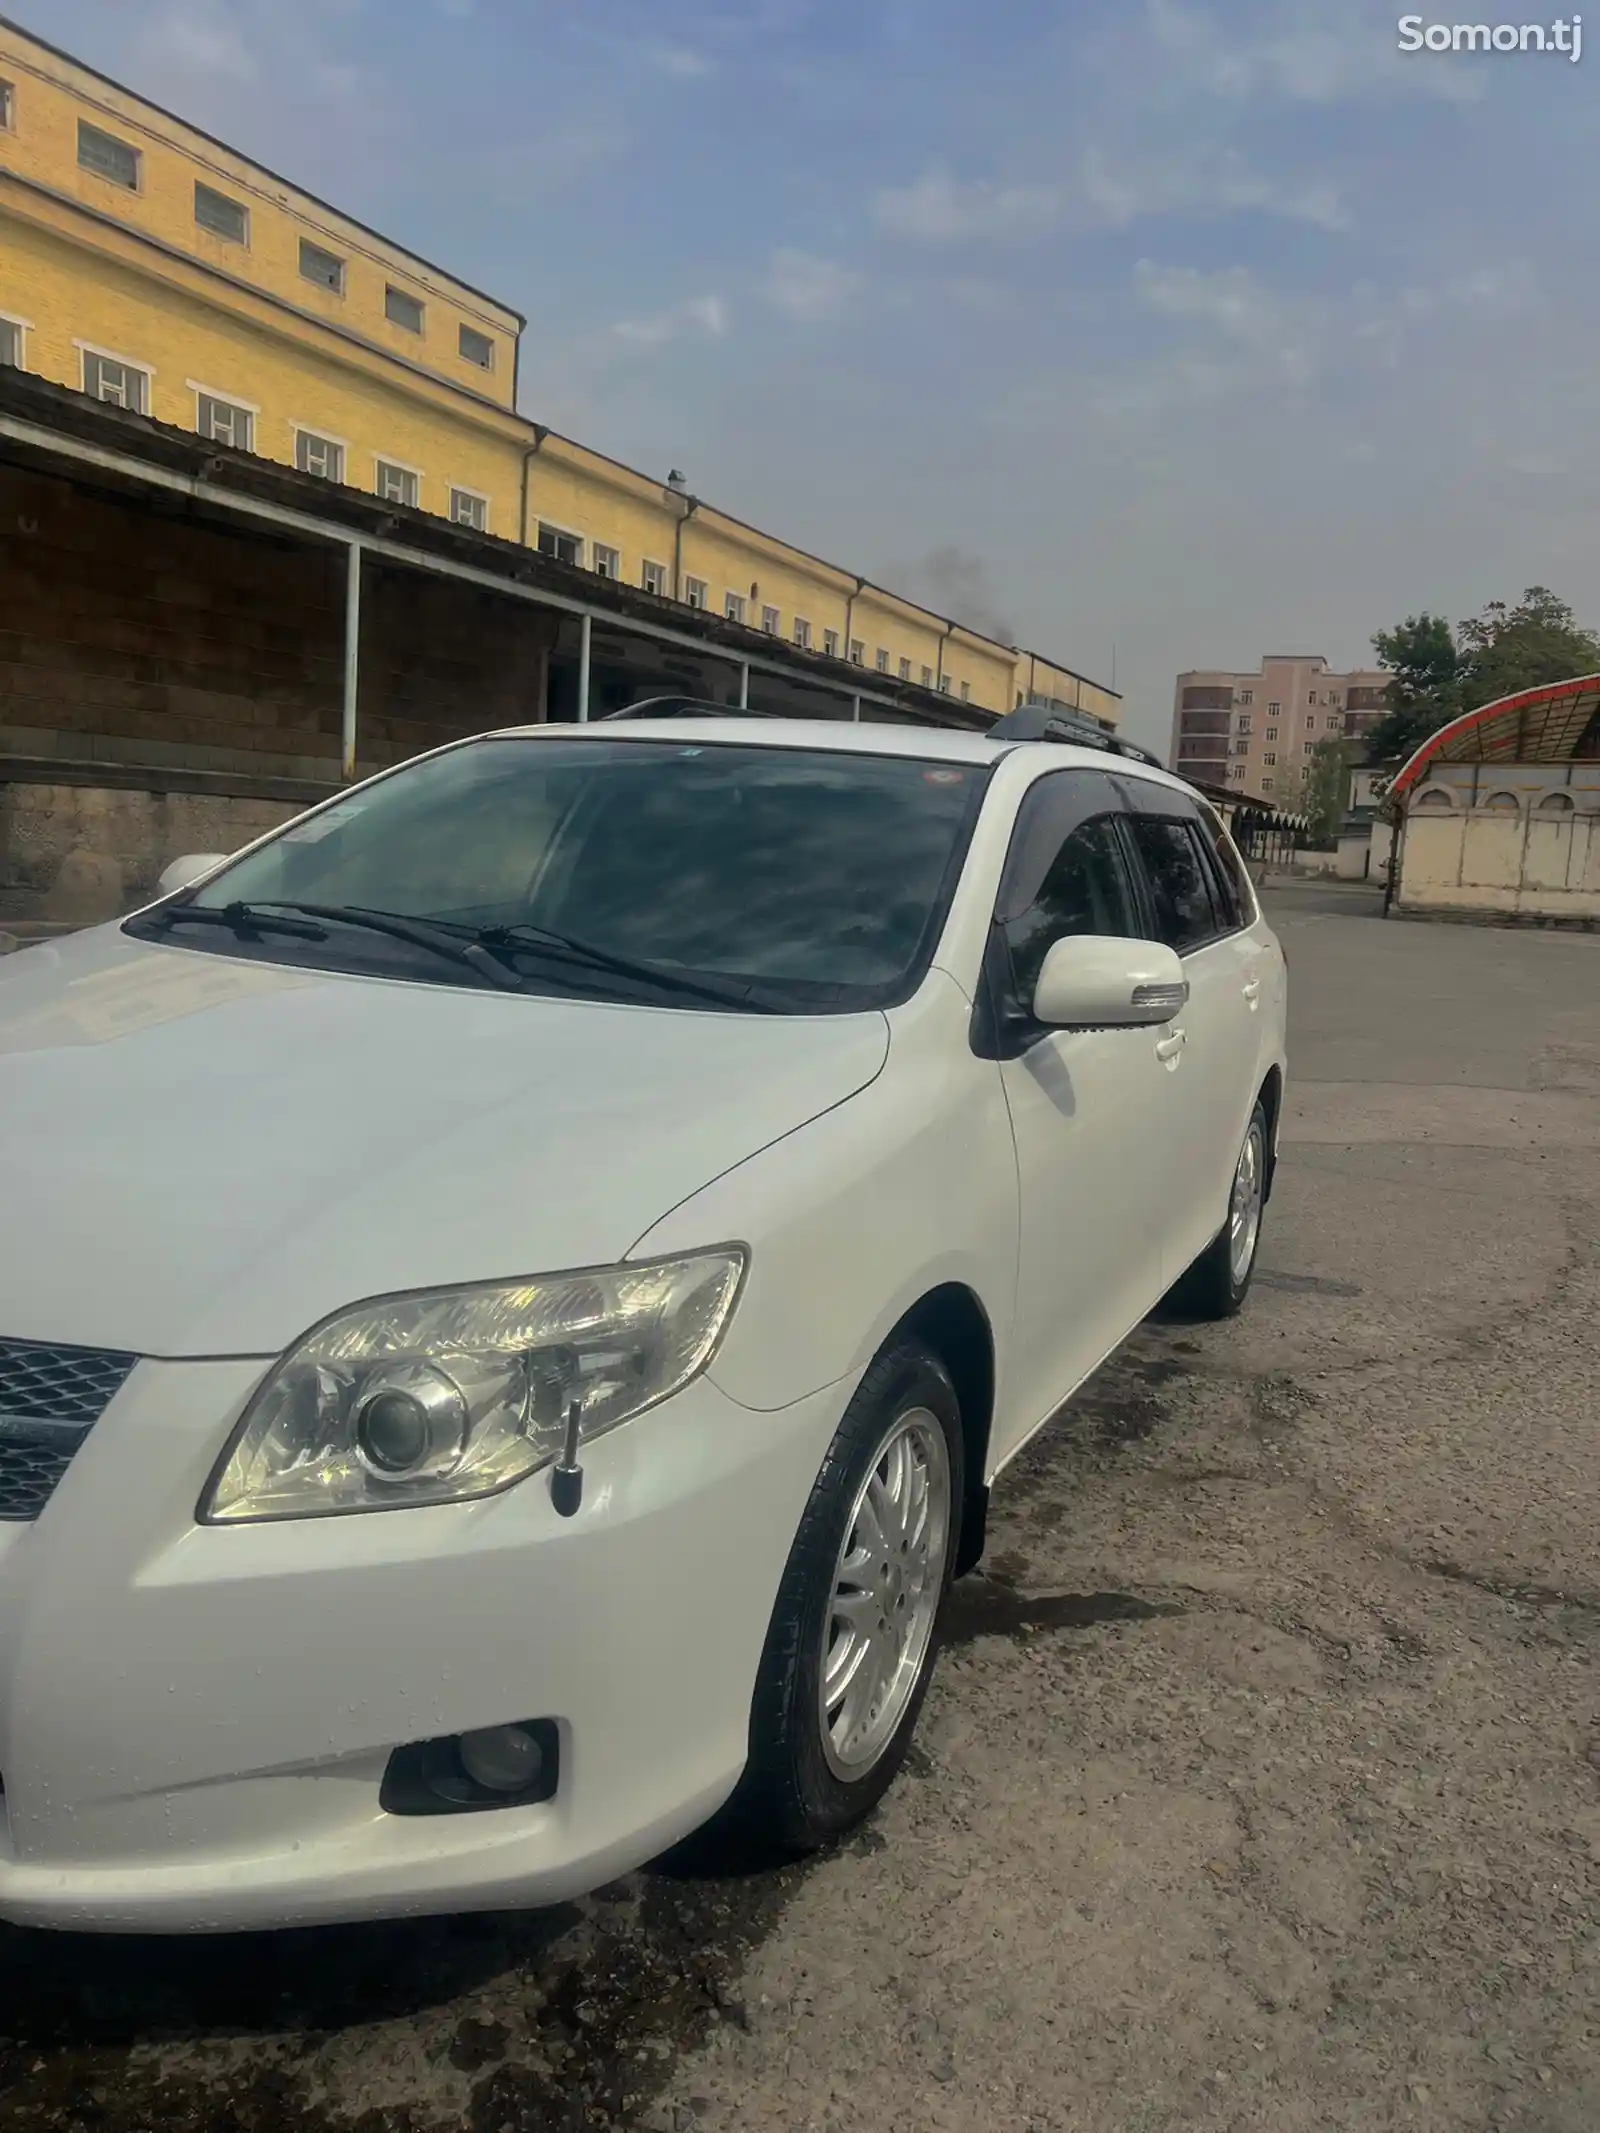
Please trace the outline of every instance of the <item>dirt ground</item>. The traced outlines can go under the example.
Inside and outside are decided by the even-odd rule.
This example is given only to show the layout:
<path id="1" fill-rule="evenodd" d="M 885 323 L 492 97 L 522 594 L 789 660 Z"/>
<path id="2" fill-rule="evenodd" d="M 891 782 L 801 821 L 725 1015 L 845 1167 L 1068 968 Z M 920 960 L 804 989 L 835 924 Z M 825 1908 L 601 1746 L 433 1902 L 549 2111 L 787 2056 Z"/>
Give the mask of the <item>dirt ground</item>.
<path id="1" fill-rule="evenodd" d="M 1270 899 L 1292 959 L 1295 1098 L 1256 1291 L 1244 1317 L 1222 1328 L 1152 1323 L 1001 1481 L 985 1572 L 962 1585 L 913 1763 L 870 1828 L 831 1857 L 784 1871 L 685 1854 L 561 1913 L 182 1944 L 6 1934 L 0 1941 L 0 2128 L 514 2133 L 598 2126 L 676 2133 L 1476 2133 L 1591 2133 L 1600 2122 L 1600 1544 L 1600 939 L 1378 923 L 1361 891 L 1286 889 Z"/>

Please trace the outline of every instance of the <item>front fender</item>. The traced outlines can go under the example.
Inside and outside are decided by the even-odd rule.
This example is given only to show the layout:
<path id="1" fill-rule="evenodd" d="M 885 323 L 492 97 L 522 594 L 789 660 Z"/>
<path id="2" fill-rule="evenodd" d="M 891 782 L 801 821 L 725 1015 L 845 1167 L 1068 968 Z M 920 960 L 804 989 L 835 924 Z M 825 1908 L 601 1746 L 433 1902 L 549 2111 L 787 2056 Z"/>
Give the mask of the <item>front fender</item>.
<path id="1" fill-rule="evenodd" d="M 970 1002 L 947 974 L 935 970 L 913 1001 L 891 1015 L 889 1058 L 873 1084 L 729 1171 L 672 1210 L 639 1239 L 630 1256 L 672 1255 L 724 1238 L 743 1238 L 752 1250 L 745 1290 L 709 1375 L 721 1390 L 747 1408 L 772 1411 L 863 1371 L 891 1329 L 920 1298 L 943 1283 L 960 1283 L 977 1294 L 995 1335 L 998 1402 L 1015 1305 L 1020 1194 L 1014 1145 L 997 1065 L 973 1057 L 968 1040 Z"/>

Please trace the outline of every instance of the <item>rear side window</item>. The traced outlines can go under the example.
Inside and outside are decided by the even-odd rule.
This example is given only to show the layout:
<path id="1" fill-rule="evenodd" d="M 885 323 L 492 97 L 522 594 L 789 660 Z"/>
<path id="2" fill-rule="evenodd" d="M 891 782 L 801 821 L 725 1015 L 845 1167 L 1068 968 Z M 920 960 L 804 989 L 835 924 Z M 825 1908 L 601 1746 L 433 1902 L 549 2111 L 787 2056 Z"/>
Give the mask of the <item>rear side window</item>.
<path id="1" fill-rule="evenodd" d="M 1183 955 L 1215 938 L 1224 928 L 1213 901 L 1209 870 L 1200 847 L 1198 826 L 1190 821 L 1142 814 L 1128 818 L 1127 825 L 1150 891 L 1155 921 L 1155 936 Z"/>
<path id="2" fill-rule="evenodd" d="M 1255 904 L 1251 884 L 1232 840 L 1209 813 L 1202 813 L 1200 823 L 1201 835 L 1213 868 L 1213 892 L 1219 901 L 1219 911 L 1225 930 L 1239 930 L 1255 922 Z"/>

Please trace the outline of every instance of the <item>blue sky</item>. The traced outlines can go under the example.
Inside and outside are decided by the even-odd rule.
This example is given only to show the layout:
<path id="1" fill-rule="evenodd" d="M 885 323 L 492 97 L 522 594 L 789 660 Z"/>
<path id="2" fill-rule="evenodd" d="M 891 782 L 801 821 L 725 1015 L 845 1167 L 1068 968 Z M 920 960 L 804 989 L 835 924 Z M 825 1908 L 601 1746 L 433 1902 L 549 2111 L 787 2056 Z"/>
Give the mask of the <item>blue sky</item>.
<path id="1" fill-rule="evenodd" d="M 1600 10 L 1585 57 L 1400 53 L 1396 6 L 1240 0 L 551 0 L 8 0 L 28 25 L 525 311 L 524 411 L 660 474 L 680 466 L 697 492 L 858 569 L 1006 629 L 1103 680 L 1115 661 L 1135 736 L 1165 743 L 1178 668 L 1251 664 L 1262 651 L 1322 651 L 1338 665 L 1366 659 L 1371 630 L 1425 604 L 1457 617 L 1539 580 L 1600 624 L 1600 388 L 1593 144 L 1600 112 Z"/>

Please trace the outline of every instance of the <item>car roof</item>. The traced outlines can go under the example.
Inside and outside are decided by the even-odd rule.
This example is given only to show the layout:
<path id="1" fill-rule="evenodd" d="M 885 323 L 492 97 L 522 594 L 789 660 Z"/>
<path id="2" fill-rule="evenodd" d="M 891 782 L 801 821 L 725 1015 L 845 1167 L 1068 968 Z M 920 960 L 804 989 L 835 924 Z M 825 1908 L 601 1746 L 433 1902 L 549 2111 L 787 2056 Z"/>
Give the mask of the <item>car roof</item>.
<path id="1" fill-rule="evenodd" d="M 1088 746 L 990 736 L 984 732 L 874 721 L 815 720 L 732 715 L 546 724 L 503 729 L 488 738 L 579 738 L 792 748 L 938 761 L 985 767 L 1022 752 L 1046 758 L 1050 768 L 1094 768 L 1163 783 L 1185 792 L 1193 791 L 1185 781 L 1165 771 Z"/>

